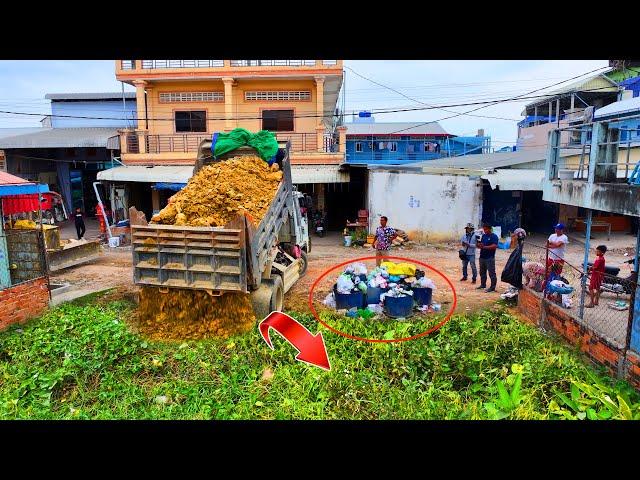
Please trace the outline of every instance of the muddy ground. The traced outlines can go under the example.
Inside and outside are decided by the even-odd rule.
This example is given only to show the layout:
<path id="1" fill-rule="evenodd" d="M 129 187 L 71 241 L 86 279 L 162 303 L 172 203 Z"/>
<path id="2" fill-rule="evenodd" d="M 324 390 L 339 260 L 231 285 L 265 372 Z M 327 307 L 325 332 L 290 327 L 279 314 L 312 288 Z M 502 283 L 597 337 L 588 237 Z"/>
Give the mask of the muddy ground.
<path id="1" fill-rule="evenodd" d="M 457 296 L 457 312 L 463 313 L 481 309 L 495 302 L 509 286 L 499 281 L 500 275 L 512 250 L 498 250 L 496 254 L 496 268 L 498 277 L 498 290 L 494 293 L 486 293 L 469 282 L 460 282 L 461 266 L 457 254 L 458 246 L 452 243 L 433 246 L 414 246 L 392 250 L 392 255 L 414 259 L 428 264 L 446 275 L 455 287 Z M 104 247 L 102 257 L 93 263 L 70 268 L 52 275 L 51 282 L 71 283 L 77 289 L 104 289 L 116 287 L 122 292 L 135 292 L 137 287 L 133 286 L 130 249 L 111 249 Z M 308 312 L 308 297 L 311 286 L 320 275 L 336 264 L 360 257 L 376 255 L 371 249 L 355 247 L 345 247 L 341 245 L 341 236 L 335 233 L 331 233 L 323 238 L 312 236 L 312 246 L 307 273 L 297 282 L 285 296 L 285 309 L 303 312 Z M 427 276 L 436 283 L 437 290 L 434 294 L 434 301 L 442 304 L 443 310 L 448 310 L 453 300 L 453 293 L 445 280 L 432 272 L 427 272 Z M 318 286 L 314 293 L 314 298 L 320 302 L 330 290 L 332 284 L 340 273 L 339 269 L 331 272 Z M 583 245 L 575 241 L 570 243 L 567 250 L 567 260 L 577 265 L 581 265 L 583 254 Z M 607 253 L 607 263 L 614 264 L 629 258 L 624 256 L 625 249 L 622 245 Z M 625 244 L 633 245 L 634 241 L 632 236 L 626 235 L 620 240 Z M 544 244 L 544 238 L 531 237 L 530 242 L 537 244 Z M 368 267 L 374 266 L 375 262 L 369 261 Z"/>

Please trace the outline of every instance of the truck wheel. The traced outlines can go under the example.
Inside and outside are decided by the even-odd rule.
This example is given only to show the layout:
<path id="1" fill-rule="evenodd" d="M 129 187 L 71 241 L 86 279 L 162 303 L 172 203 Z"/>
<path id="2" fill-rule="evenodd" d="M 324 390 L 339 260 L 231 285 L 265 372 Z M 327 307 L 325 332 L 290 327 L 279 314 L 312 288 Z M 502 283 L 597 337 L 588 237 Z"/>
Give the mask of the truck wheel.
<path id="1" fill-rule="evenodd" d="M 301 277 L 306 273 L 308 265 L 308 262 L 307 253 L 303 251 L 302 250 L 300 259 L 301 261 L 299 273 L 300 277 Z"/>
<path id="2" fill-rule="evenodd" d="M 279 275 L 275 274 L 271 276 L 272 283 L 271 290 L 272 288 L 272 293 L 270 305 L 270 311 L 282 311 L 284 302 L 284 291 L 282 278 Z"/>

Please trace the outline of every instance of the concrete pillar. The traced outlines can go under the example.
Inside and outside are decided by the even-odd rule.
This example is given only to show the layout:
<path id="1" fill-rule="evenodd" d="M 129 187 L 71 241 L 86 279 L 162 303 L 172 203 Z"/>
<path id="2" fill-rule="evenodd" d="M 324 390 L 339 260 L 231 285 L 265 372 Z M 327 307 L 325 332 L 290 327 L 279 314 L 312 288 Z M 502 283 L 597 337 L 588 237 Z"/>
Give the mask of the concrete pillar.
<path id="1" fill-rule="evenodd" d="M 224 130 L 228 132 L 234 129 L 234 123 L 232 119 L 233 115 L 233 92 L 234 78 L 230 77 L 223 77 L 222 80 L 224 84 L 225 113 L 225 126 Z"/>
<path id="2" fill-rule="evenodd" d="M 146 153 L 146 142 L 145 135 L 147 131 L 145 118 L 147 118 L 145 95 L 145 88 L 147 84 L 145 81 L 134 81 L 133 83 L 136 88 L 137 123 L 137 127 L 136 132 L 138 137 L 139 149 L 139 153 Z"/>
<path id="3" fill-rule="evenodd" d="M 325 76 L 315 76 L 314 78 L 316 85 L 316 117 L 317 151 L 324 151 L 324 124 L 324 86 Z"/>
<path id="4" fill-rule="evenodd" d="M 345 154 L 346 152 L 346 137 L 347 127 L 345 126 L 339 126 L 337 128 L 339 135 L 339 152 Z"/>
<path id="5" fill-rule="evenodd" d="M 571 94 L 571 100 L 570 107 L 572 112 L 575 106 L 575 94 Z"/>
<path id="6" fill-rule="evenodd" d="M 536 117 L 537 117 L 538 113 L 537 104 L 534 108 L 534 126 L 539 124 Z"/>
<path id="7" fill-rule="evenodd" d="M 552 103 L 550 100 L 548 107 L 548 119 L 549 123 L 551 123 L 552 113 L 553 108 L 552 107 Z"/>
<path id="8" fill-rule="evenodd" d="M 559 126 L 560 116 L 560 101 L 559 98 L 556 102 L 556 121 Z"/>
<path id="9" fill-rule="evenodd" d="M 317 204 L 317 209 L 322 211 L 326 213 L 325 210 L 325 184 L 317 184 L 318 189 Z"/>
<path id="10" fill-rule="evenodd" d="M 156 189 L 152 189 L 152 205 L 153 213 L 155 214 L 160 211 L 160 200 L 159 191 Z"/>

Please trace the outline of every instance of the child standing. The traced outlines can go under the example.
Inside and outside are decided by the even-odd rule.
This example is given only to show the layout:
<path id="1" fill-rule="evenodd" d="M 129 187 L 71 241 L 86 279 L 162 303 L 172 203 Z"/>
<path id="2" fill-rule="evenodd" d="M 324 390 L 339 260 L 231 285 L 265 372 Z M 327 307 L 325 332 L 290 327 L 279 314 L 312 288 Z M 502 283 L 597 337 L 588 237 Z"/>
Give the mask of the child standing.
<path id="1" fill-rule="evenodd" d="M 590 270 L 591 276 L 589 286 L 589 291 L 591 302 L 584 307 L 591 308 L 598 305 L 601 284 L 604 278 L 605 266 L 605 261 L 604 256 L 607 250 L 606 245 L 601 245 L 596 248 L 596 259 Z"/>

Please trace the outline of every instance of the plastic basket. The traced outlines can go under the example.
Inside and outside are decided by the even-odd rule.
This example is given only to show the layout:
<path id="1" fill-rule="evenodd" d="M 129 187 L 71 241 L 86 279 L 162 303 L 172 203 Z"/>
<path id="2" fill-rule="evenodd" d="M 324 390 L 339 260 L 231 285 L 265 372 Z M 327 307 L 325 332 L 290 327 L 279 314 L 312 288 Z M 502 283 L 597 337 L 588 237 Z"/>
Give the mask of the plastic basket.
<path id="1" fill-rule="evenodd" d="M 424 305 L 430 305 L 432 301 L 432 288 L 413 288 L 414 295 L 414 299 L 417 305 L 421 306 Z"/>
<path id="2" fill-rule="evenodd" d="M 384 310 L 387 315 L 393 318 L 408 317 L 412 315 L 414 303 L 414 300 L 412 296 L 404 296 L 402 297 L 385 297 L 384 302 Z"/>
<path id="3" fill-rule="evenodd" d="M 362 292 L 355 292 L 347 294 L 342 294 L 337 292 L 337 286 L 334 285 L 334 294 L 336 305 L 336 309 L 349 309 L 354 307 L 359 308 L 365 308 L 366 304 L 365 302 L 366 298 L 365 294 Z"/>

